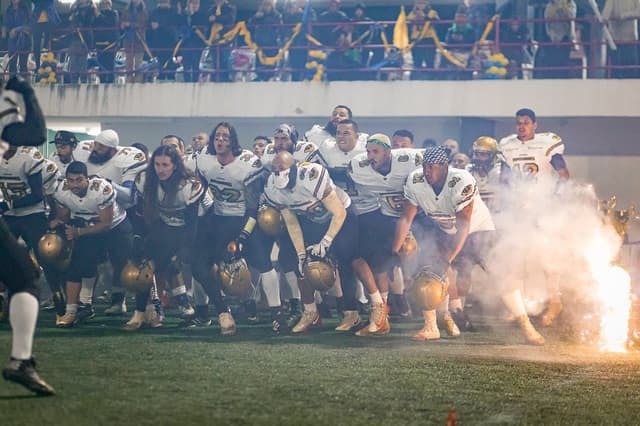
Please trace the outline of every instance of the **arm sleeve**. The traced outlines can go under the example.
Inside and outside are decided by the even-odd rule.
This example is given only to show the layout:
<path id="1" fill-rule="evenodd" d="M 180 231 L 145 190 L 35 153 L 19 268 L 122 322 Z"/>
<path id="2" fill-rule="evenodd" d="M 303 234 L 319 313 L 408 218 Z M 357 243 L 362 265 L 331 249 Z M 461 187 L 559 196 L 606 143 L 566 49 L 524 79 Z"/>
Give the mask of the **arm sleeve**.
<path id="1" fill-rule="evenodd" d="M 455 208 L 456 213 L 461 211 L 471 203 L 478 192 L 476 183 L 474 178 L 469 174 L 465 173 L 460 181 L 456 185 L 453 191 L 453 201 Z"/>
<path id="2" fill-rule="evenodd" d="M 43 201 L 43 195 L 42 172 L 40 171 L 36 173 L 28 176 L 28 183 L 31 190 L 30 194 L 18 199 L 13 202 L 13 208 L 20 208 L 33 205 L 39 202 Z"/>
<path id="3" fill-rule="evenodd" d="M 7 125 L 2 132 L 2 140 L 9 142 L 10 144 L 19 145 L 38 146 L 43 144 L 46 140 L 46 126 L 44 116 L 34 93 L 32 89 L 21 96 L 23 96 L 25 107 L 25 118 L 24 122 L 17 122 Z"/>
<path id="4" fill-rule="evenodd" d="M 244 186 L 244 194 L 246 206 L 246 212 L 249 217 L 256 218 L 261 196 L 263 192 L 265 180 L 263 174 L 257 178 L 252 180 Z"/>

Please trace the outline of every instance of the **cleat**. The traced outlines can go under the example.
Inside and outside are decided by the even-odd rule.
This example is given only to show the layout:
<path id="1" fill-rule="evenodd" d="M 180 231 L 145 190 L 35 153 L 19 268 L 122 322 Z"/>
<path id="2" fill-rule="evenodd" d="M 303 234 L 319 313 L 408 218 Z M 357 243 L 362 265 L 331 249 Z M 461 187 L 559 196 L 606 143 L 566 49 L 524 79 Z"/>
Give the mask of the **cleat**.
<path id="1" fill-rule="evenodd" d="M 40 309 L 44 311 L 49 311 L 55 309 L 55 305 L 53 300 L 51 299 L 46 299 L 48 300 L 43 300 L 40 304 Z"/>
<path id="2" fill-rule="evenodd" d="M 560 295 L 554 295 L 550 300 L 546 311 L 542 317 L 540 323 L 541 327 L 547 327 L 551 326 L 563 309 L 562 303 L 560 299 Z"/>
<path id="3" fill-rule="evenodd" d="M 443 327 L 449 336 L 453 337 L 457 337 L 461 334 L 459 329 L 448 310 L 441 315 L 440 320 Z"/>
<path id="4" fill-rule="evenodd" d="M 205 317 L 194 317 L 193 319 L 187 320 L 184 321 L 179 324 L 179 327 L 186 328 L 205 328 L 211 326 L 212 322 L 211 318 Z"/>
<path id="5" fill-rule="evenodd" d="M 300 303 L 299 299 L 290 299 L 290 309 L 289 314 L 287 318 L 287 323 L 290 330 L 300 321 L 302 314 L 300 307 Z"/>
<path id="6" fill-rule="evenodd" d="M 355 335 L 359 337 L 365 337 L 370 335 L 369 328 L 369 323 L 367 322 L 364 326 L 355 332 Z"/>
<path id="7" fill-rule="evenodd" d="M 360 314 L 361 315 L 365 316 L 370 314 L 370 307 L 369 303 L 366 303 L 358 302 L 358 310 Z"/>
<path id="8" fill-rule="evenodd" d="M 328 319 L 333 317 L 333 315 L 330 308 L 328 304 L 324 302 L 320 302 L 322 303 L 317 304 L 317 310 L 319 314 L 322 318 Z"/>
<path id="9" fill-rule="evenodd" d="M 4 379 L 21 385 L 40 396 L 48 396 L 55 395 L 55 390 L 48 384 L 44 380 L 40 378 L 35 368 L 36 364 L 33 358 L 26 360 L 18 360 L 12 358 L 7 366 L 3 369 L 2 374 Z"/>
<path id="10" fill-rule="evenodd" d="M 469 317 L 466 312 L 459 309 L 455 309 L 457 311 L 451 312 L 451 316 L 458 327 L 460 331 L 465 331 L 472 332 L 476 330 L 471 322 Z"/>
<path id="11" fill-rule="evenodd" d="M 387 329 L 385 334 L 387 334 L 390 329 L 388 319 L 388 305 L 384 303 L 380 304 L 373 304 L 372 306 L 370 318 L 369 329 L 370 334 L 375 334 L 382 330 Z"/>
<path id="12" fill-rule="evenodd" d="M 321 317 L 318 311 L 304 311 L 300 320 L 293 328 L 291 331 L 294 333 L 300 333 L 308 331 L 312 327 L 316 327 L 321 325 Z"/>
<path id="13" fill-rule="evenodd" d="M 135 310 L 131 319 L 124 325 L 124 329 L 127 331 L 135 331 L 139 329 L 143 326 L 145 322 L 145 318 L 144 317 L 145 313 Z"/>
<path id="14" fill-rule="evenodd" d="M 356 310 L 354 311 L 344 311 L 344 315 L 341 323 L 334 329 L 337 331 L 349 331 L 356 327 L 361 323 L 361 319 L 358 311 Z"/>
<path id="15" fill-rule="evenodd" d="M 118 303 L 116 303 L 112 305 L 104 311 L 104 314 L 108 316 L 116 316 L 125 314 L 127 311 L 126 302 L 122 301 L 124 302 Z"/>
<path id="16" fill-rule="evenodd" d="M 440 332 L 436 324 L 425 324 L 425 326 L 416 334 L 411 339 L 418 341 L 435 340 L 440 339 Z"/>
<path id="17" fill-rule="evenodd" d="M 234 319 L 230 312 L 224 312 L 218 315 L 220 330 L 222 336 L 232 336 L 236 334 L 236 324 Z"/>
<path id="18" fill-rule="evenodd" d="M 163 318 L 157 311 L 154 305 L 148 305 L 144 312 L 143 319 L 144 323 L 152 328 L 158 328 L 163 326 Z"/>
<path id="19" fill-rule="evenodd" d="M 259 324 L 259 319 L 256 313 L 251 313 L 247 315 L 246 320 L 247 324 L 250 325 L 255 325 Z"/>
<path id="20" fill-rule="evenodd" d="M 76 315 L 75 313 L 67 313 L 62 316 L 63 317 L 56 318 L 56 326 L 59 328 L 70 328 L 74 326 L 77 322 Z"/>
<path id="21" fill-rule="evenodd" d="M 539 333 L 531 323 L 528 316 L 526 314 L 519 317 L 517 321 L 520 327 L 524 333 L 525 337 L 527 343 L 533 345 L 544 345 L 545 341 L 544 337 Z"/>
<path id="22" fill-rule="evenodd" d="M 287 321 L 285 317 L 282 313 L 278 313 L 272 317 L 272 331 L 276 334 L 288 334 L 290 331 Z"/>
<path id="23" fill-rule="evenodd" d="M 79 304 L 78 309 L 76 316 L 76 321 L 77 323 L 81 323 L 91 319 L 95 318 L 95 310 L 94 310 L 92 305 L 88 304 Z"/>

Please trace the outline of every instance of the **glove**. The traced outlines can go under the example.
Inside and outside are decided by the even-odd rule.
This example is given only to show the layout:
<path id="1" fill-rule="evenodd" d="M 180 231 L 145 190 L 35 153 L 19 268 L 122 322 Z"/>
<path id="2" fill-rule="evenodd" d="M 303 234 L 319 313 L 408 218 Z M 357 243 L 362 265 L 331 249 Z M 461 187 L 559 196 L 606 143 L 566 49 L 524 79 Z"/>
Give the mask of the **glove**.
<path id="1" fill-rule="evenodd" d="M 306 249 L 311 252 L 312 255 L 322 258 L 326 257 L 328 251 L 332 243 L 332 238 L 325 235 L 320 242 L 311 246 Z"/>
<path id="2" fill-rule="evenodd" d="M 302 252 L 304 253 L 298 253 L 298 273 L 299 277 L 303 277 L 304 275 L 304 264 L 306 260 L 306 253 Z"/>
<path id="3" fill-rule="evenodd" d="M 26 94 L 30 94 L 34 93 L 34 91 L 30 84 L 25 80 L 19 77 L 15 76 L 11 77 L 5 86 L 5 90 L 11 90 L 24 95 Z"/>
<path id="4" fill-rule="evenodd" d="M 238 253 L 243 252 L 244 248 L 245 245 L 250 235 L 248 232 L 243 229 L 240 233 L 236 240 L 237 247 L 237 251 Z"/>
<path id="5" fill-rule="evenodd" d="M 6 200 L 1 200 L 0 203 L 0 214 L 3 214 L 11 209 L 10 205 L 9 204 Z"/>

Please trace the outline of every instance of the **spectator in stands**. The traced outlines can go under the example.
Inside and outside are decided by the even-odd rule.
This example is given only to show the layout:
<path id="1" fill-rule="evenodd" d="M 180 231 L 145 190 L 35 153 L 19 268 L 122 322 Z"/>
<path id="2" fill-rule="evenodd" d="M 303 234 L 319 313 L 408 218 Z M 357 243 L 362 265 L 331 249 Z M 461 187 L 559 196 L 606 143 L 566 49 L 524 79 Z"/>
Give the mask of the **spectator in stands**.
<path id="1" fill-rule="evenodd" d="M 488 22 L 495 10 L 495 2 L 490 2 L 482 0 L 464 0 L 464 5 L 466 6 L 467 16 L 475 31 L 475 39 L 479 40 Z"/>
<path id="2" fill-rule="evenodd" d="M 228 0 L 214 0 L 207 12 L 209 25 L 213 26 L 214 30 L 219 30 L 219 34 L 221 35 L 232 29 L 236 22 L 237 16 L 237 12 L 236 7 L 230 4 Z M 214 48 L 211 52 L 213 61 L 219 68 L 216 81 L 229 81 L 228 68 L 228 61 L 231 55 L 230 44 L 226 43 Z"/>
<path id="3" fill-rule="evenodd" d="M 454 22 L 447 32 L 445 39 L 450 53 L 460 62 L 464 64 L 469 64 L 471 51 L 475 42 L 475 31 L 473 25 L 468 21 L 466 8 L 461 7 L 455 12 Z M 460 80 L 465 79 L 470 79 L 472 74 L 467 65 L 464 69 L 449 63 L 447 67 L 455 70 L 449 74 L 450 79 Z"/>
<path id="4" fill-rule="evenodd" d="M 639 66 L 638 49 L 638 19 L 640 16 L 640 0 L 606 0 L 602 14 L 608 25 L 618 49 L 609 52 L 611 59 L 611 64 L 621 66 Z M 615 78 L 637 78 L 640 74 L 638 68 L 614 69 L 611 74 Z"/>
<path id="5" fill-rule="evenodd" d="M 574 0 L 550 0 L 545 9 L 544 16 L 546 20 L 545 25 L 547 35 L 550 41 L 558 44 L 543 46 L 544 58 L 544 65 L 550 67 L 569 67 L 570 56 L 569 58 L 572 47 L 572 42 L 576 40 L 574 22 L 577 12 L 577 7 Z M 547 78 L 567 78 L 569 74 L 568 69 L 554 69 L 539 74 Z"/>
<path id="6" fill-rule="evenodd" d="M 191 152 L 196 153 L 200 153 L 209 142 L 209 134 L 205 132 L 199 132 L 192 137 Z"/>
<path id="7" fill-rule="evenodd" d="M 148 20 L 148 12 L 144 0 L 131 0 L 128 6 L 124 9 L 120 25 L 125 34 L 124 41 L 124 45 L 126 53 L 127 82 L 144 82 L 144 74 L 141 69 L 145 52 L 144 45 L 145 32 Z"/>
<path id="8" fill-rule="evenodd" d="M 28 70 L 27 65 L 28 56 L 31 49 L 31 38 L 29 25 L 31 12 L 29 6 L 22 0 L 11 0 L 10 4 L 5 13 L 4 22 L 2 29 L 2 37 L 7 39 L 9 62 L 8 66 L 9 72 L 12 75 L 17 73 L 26 74 Z"/>
<path id="9" fill-rule="evenodd" d="M 436 140 L 431 138 L 427 138 L 423 140 L 422 144 L 422 148 L 426 149 L 433 148 L 438 146 L 438 144 Z"/>
<path id="10" fill-rule="evenodd" d="M 340 8 L 341 0 L 330 0 L 329 2 L 328 9 L 321 13 L 318 19 L 319 25 L 315 27 L 314 33 L 316 34 L 316 38 L 324 45 L 330 47 L 338 46 L 338 41 L 343 38 L 345 33 L 343 24 L 350 21 L 348 17 Z"/>
<path id="11" fill-rule="evenodd" d="M 69 22 L 72 32 L 70 35 L 71 41 L 68 49 L 69 57 L 69 77 L 71 83 L 83 82 L 87 82 L 87 59 L 88 53 L 94 49 L 93 33 L 92 29 L 94 24 L 94 20 L 97 13 L 95 6 L 91 0 L 76 0 L 71 8 L 69 16 Z"/>
<path id="12" fill-rule="evenodd" d="M 34 7 L 31 20 L 33 41 L 34 55 L 36 69 L 40 68 L 41 52 L 42 48 L 48 49 L 51 33 L 61 21 L 55 7 L 55 0 L 33 0 Z"/>
<path id="13" fill-rule="evenodd" d="M 361 50 L 361 67 L 368 67 L 379 63 L 384 60 L 384 49 L 382 46 L 381 31 L 384 30 L 382 26 L 374 23 L 372 19 L 367 14 L 366 4 L 362 3 L 358 3 L 355 8 L 352 19 L 353 23 L 352 28 L 352 43 L 355 48 Z M 371 72 L 362 76 L 366 79 L 373 79 L 376 77 L 375 73 Z M 360 47 L 363 45 L 377 45 L 381 47 Z"/>
<path id="14" fill-rule="evenodd" d="M 309 6 L 307 27 L 302 29 L 293 41 L 289 53 L 289 66 L 292 70 L 292 81 L 300 81 L 304 79 L 305 71 L 305 65 L 307 60 L 308 48 L 307 50 L 308 42 L 305 36 L 310 29 L 310 23 L 316 22 L 316 13 L 314 9 Z M 283 16 L 283 22 L 289 25 L 293 25 L 302 21 L 306 3 L 306 0 L 290 0 L 285 7 L 285 12 Z M 285 38 L 289 38 L 293 30 L 293 26 L 286 27 Z"/>
<path id="15" fill-rule="evenodd" d="M 98 6 L 98 14 L 95 18 L 94 23 L 94 35 L 95 45 L 98 51 L 97 59 L 101 67 L 102 74 L 100 76 L 102 82 L 107 83 L 112 83 L 114 79 L 115 56 L 118 49 L 117 41 L 120 35 L 119 28 L 119 17 L 118 12 L 113 10 L 111 0 L 101 0 Z"/>
<path id="16" fill-rule="evenodd" d="M 154 56 L 158 59 L 160 69 L 159 80 L 173 79 L 172 68 L 172 62 L 173 50 L 177 42 L 177 27 L 179 18 L 176 11 L 171 5 L 170 0 L 158 0 L 156 9 L 151 12 L 149 19 L 150 27 L 147 31 L 147 39 L 149 47 Z"/>
<path id="17" fill-rule="evenodd" d="M 199 78 L 199 63 L 202 51 L 206 47 L 204 42 L 195 31 L 198 30 L 206 36 L 210 27 L 206 10 L 201 5 L 200 0 L 188 0 L 182 16 L 182 26 L 180 32 L 183 41 L 181 45 L 180 54 L 182 55 L 183 75 L 185 82 L 197 82 Z"/>
<path id="18" fill-rule="evenodd" d="M 359 79 L 361 74 L 358 70 L 361 66 L 362 59 L 360 50 L 352 48 L 352 34 L 346 26 L 341 30 L 337 31 L 338 37 L 336 41 L 336 47 L 329 55 L 327 62 L 327 66 L 328 70 L 327 75 L 328 79 L 332 81 L 347 81 Z"/>
<path id="19" fill-rule="evenodd" d="M 439 19 L 438 13 L 431 7 L 428 1 L 423 0 L 415 1 L 413 8 L 407 17 L 407 19 L 410 24 L 410 41 L 414 44 L 411 50 L 414 71 L 412 71 L 411 80 L 421 80 L 429 78 L 429 73 L 424 71 L 424 68 L 434 68 L 435 64 L 435 44 L 432 37 L 429 37 L 430 29 L 436 30 L 432 27 L 434 22 Z"/>
<path id="20" fill-rule="evenodd" d="M 283 22 L 282 15 L 275 9 L 275 0 L 263 0 L 256 14 L 250 18 L 248 22 L 252 35 L 253 41 L 262 48 L 263 54 L 267 57 L 272 57 L 277 55 L 281 40 L 281 33 L 282 27 L 280 26 Z M 265 81 L 273 77 L 273 72 L 275 65 L 260 64 L 258 60 L 257 64 L 258 68 L 257 73 L 259 80 Z"/>
<path id="21" fill-rule="evenodd" d="M 510 20 L 501 24 L 500 35 L 500 50 L 509 61 L 508 68 L 508 73 L 509 77 L 521 77 L 521 63 L 530 63 L 530 59 L 525 50 L 531 41 L 530 32 L 525 22 L 516 20 Z"/>

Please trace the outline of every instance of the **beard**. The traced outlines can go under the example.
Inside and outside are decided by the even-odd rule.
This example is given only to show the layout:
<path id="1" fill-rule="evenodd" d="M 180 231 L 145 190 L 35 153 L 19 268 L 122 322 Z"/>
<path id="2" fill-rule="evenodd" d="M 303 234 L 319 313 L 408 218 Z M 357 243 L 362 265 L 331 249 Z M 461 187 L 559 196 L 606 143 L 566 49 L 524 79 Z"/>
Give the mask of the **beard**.
<path id="1" fill-rule="evenodd" d="M 330 121 L 325 125 L 324 130 L 327 132 L 333 137 L 335 138 L 337 129 L 337 125 L 335 124 L 331 121 Z"/>
<path id="2" fill-rule="evenodd" d="M 99 154 L 98 152 L 94 151 L 93 150 L 89 156 L 88 161 L 93 164 L 102 164 L 106 162 L 110 159 L 112 158 L 112 154 L 109 151 L 103 154 Z"/>

